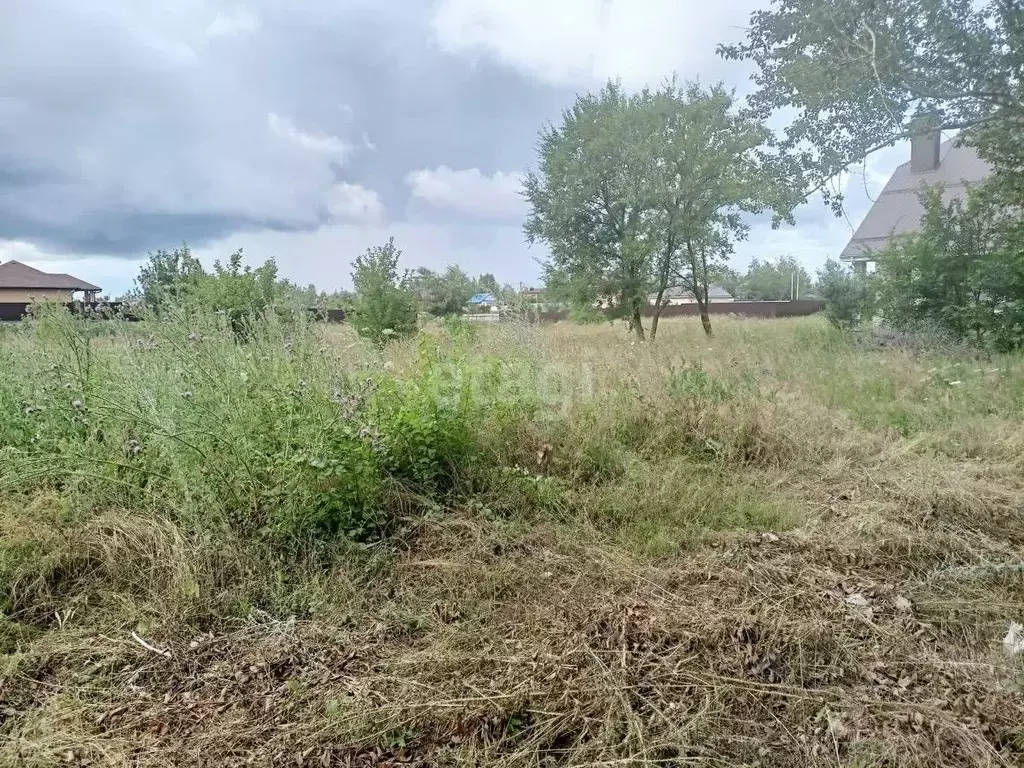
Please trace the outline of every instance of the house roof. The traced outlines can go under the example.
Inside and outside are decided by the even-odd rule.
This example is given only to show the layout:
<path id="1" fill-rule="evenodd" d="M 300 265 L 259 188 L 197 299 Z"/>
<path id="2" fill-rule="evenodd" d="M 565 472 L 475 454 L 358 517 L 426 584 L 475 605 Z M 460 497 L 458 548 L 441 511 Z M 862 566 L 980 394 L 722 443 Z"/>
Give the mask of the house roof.
<path id="1" fill-rule="evenodd" d="M 680 286 L 673 286 L 666 289 L 663 295 L 663 299 L 687 298 L 692 300 L 693 296 L 692 291 Z M 712 284 L 708 286 L 708 296 L 709 300 L 716 300 L 731 299 L 734 297 L 720 285 Z M 657 293 L 652 293 L 649 298 L 653 300 L 657 298 Z"/>
<path id="2" fill-rule="evenodd" d="M 990 166 L 981 159 L 973 148 L 957 145 L 954 138 L 940 144 L 940 163 L 936 169 L 923 172 L 912 172 L 910 161 L 898 166 L 839 257 L 843 260 L 862 260 L 869 257 L 869 251 L 884 247 L 893 236 L 909 234 L 916 230 L 925 214 L 919 198 L 922 185 L 942 185 L 945 204 L 965 196 L 968 186 L 982 182 L 991 172 Z"/>
<path id="3" fill-rule="evenodd" d="M 469 301 L 470 304 L 495 304 L 497 301 L 492 293 L 479 293 L 472 296 Z"/>
<path id="4" fill-rule="evenodd" d="M 0 264 L 0 289 L 38 289 L 84 291 L 100 291 L 99 287 L 85 281 L 63 273 L 46 273 L 17 261 L 13 260 Z"/>

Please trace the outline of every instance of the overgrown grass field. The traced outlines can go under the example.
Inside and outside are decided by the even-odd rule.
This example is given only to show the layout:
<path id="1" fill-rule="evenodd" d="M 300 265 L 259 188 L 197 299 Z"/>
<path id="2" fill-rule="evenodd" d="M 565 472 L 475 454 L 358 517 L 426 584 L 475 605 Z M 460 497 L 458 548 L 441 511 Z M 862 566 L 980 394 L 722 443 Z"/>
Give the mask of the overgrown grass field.
<path id="1" fill-rule="evenodd" d="M 611 326 L 440 325 L 378 351 L 343 327 L 267 321 L 243 344 L 214 317 L 138 323 L 84 321 L 50 312 L 0 333 L 0 765 L 180 766 L 185 765 L 433 766 L 1018 765 L 1024 755 L 1024 665 L 1002 647 L 1010 620 L 1024 618 L 1024 360 L 923 347 L 907 340 L 844 336 L 821 320 L 718 320 L 710 340 L 693 320 L 665 321 L 656 344 L 637 344 Z"/>

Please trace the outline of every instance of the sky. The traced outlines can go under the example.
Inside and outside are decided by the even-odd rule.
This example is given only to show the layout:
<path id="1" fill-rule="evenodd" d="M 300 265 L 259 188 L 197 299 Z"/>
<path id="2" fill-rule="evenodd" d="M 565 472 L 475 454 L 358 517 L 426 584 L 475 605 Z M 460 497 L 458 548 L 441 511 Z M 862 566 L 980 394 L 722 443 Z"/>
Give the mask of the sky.
<path id="1" fill-rule="evenodd" d="M 66 272 L 99 285 L 115 296 L 129 289 L 147 252 L 186 243 L 208 264 L 241 248 L 250 264 L 275 257 L 281 276 L 329 290 L 350 286 L 351 262 L 358 253 L 393 236 L 406 268 L 458 265 L 473 274 L 493 272 L 501 283 L 536 285 L 545 249 L 526 245 L 521 229 L 526 206 L 519 192 L 521 175 L 535 165 L 537 132 L 582 94 L 618 77 L 629 88 L 660 84 L 671 73 L 709 83 L 721 80 L 745 93 L 750 87 L 746 65 L 717 57 L 715 44 L 740 40 L 749 15 L 768 0 L 724 0 L 698 4 L 669 0 L 210 0 L 141 3 L 136 0 L 7 0 L 0 32 L 0 261 L 16 259 L 49 272 Z M 905 146 L 874 155 L 835 183 L 847 194 L 847 216 L 835 218 L 815 199 L 797 211 L 797 226 L 774 230 L 759 221 L 733 257 L 734 266 L 791 253 L 813 270 L 840 252 L 894 167 L 910 157 Z"/>

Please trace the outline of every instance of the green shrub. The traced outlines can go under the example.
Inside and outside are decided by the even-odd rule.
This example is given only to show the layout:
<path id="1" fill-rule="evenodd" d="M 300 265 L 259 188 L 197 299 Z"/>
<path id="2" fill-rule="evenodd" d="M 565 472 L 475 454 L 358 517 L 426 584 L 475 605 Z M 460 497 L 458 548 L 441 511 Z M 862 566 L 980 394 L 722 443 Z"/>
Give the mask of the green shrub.
<path id="1" fill-rule="evenodd" d="M 286 479 L 280 490 L 279 505 L 274 521 L 280 530 L 291 536 L 306 536 L 310 534 L 343 534 L 358 541 L 376 537 L 386 530 L 388 520 L 381 507 L 382 495 L 381 465 L 368 437 L 357 434 L 340 434 L 323 452 L 299 453 L 282 460 L 281 476 Z"/>
<path id="2" fill-rule="evenodd" d="M 386 245 L 370 247 L 353 262 L 354 270 L 352 277 L 357 297 L 352 308 L 352 322 L 358 334 L 381 346 L 390 340 L 415 334 L 417 327 L 417 297 L 406 287 L 408 276 L 400 277 L 398 271 L 398 262 L 402 252 L 394 246 L 394 238 L 390 238 Z"/>
<path id="3" fill-rule="evenodd" d="M 851 329 L 869 321 L 873 315 L 875 300 L 875 290 L 870 277 L 865 274 L 858 274 L 830 258 L 819 273 L 816 288 L 817 293 L 825 302 L 825 315 L 834 326 L 843 329 Z"/>
<path id="4" fill-rule="evenodd" d="M 185 244 L 171 252 L 160 250 L 150 254 L 148 262 L 141 267 L 134 290 L 126 298 L 139 301 L 147 311 L 158 317 L 168 317 L 180 312 L 205 313 L 212 311 L 219 313 L 238 339 L 244 341 L 251 335 L 251 327 L 268 310 L 283 299 L 290 284 L 277 278 L 277 265 L 272 258 L 255 268 L 243 264 L 243 250 L 233 252 L 226 263 L 215 260 L 212 271 L 207 272 Z"/>
<path id="5" fill-rule="evenodd" d="M 457 315 L 446 315 L 441 321 L 442 326 L 448 335 L 456 342 L 466 344 L 471 344 L 477 340 L 479 335 L 479 329 L 477 325 L 471 321 L 466 320 L 463 316 Z"/>
<path id="6" fill-rule="evenodd" d="M 681 370 L 673 372 L 669 379 L 669 391 L 675 397 L 700 399 L 712 402 L 718 402 L 728 399 L 731 393 L 728 388 L 713 377 L 698 364 L 685 367 Z"/>
<path id="7" fill-rule="evenodd" d="M 941 187 L 926 188 L 920 195 L 924 212 L 918 232 L 892 241 L 877 257 L 880 306 L 887 323 L 895 329 L 918 333 L 922 328 L 940 332 L 955 341 L 1006 353 L 1024 346 L 1024 270 L 1021 254 L 1024 243 L 1024 219 L 1017 213 L 1017 204 L 1006 205 L 1000 186 L 993 182 L 970 190 L 965 200 L 944 201 Z"/>
<path id="8" fill-rule="evenodd" d="M 425 355 L 419 374 L 410 380 L 387 379 L 383 381 L 373 403 L 372 428 L 377 433 L 384 470 L 420 493 L 447 493 L 456 486 L 460 473 L 469 473 L 475 458 L 474 423 L 482 415 L 473 394 L 473 373 L 462 360 L 446 365 L 434 355 Z"/>

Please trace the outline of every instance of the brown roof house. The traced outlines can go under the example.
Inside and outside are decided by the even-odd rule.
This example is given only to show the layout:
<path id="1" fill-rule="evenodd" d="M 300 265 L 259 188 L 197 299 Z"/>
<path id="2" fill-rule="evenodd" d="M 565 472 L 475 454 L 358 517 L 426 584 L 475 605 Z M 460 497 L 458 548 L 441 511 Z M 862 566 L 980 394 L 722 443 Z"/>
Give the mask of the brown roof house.
<path id="1" fill-rule="evenodd" d="M 942 185 L 944 202 L 948 203 L 955 199 L 965 197 L 968 188 L 986 179 L 991 172 L 990 166 L 970 147 L 957 145 L 955 138 L 942 142 L 940 130 L 936 129 L 911 139 L 911 159 L 897 168 L 843 251 L 840 258 L 862 271 L 868 262 L 873 261 L 872 252 L 884 248 L 892 237 L 913 233 L 918 228 L 924 213 L 919 197 L 923 185 Z"/>
<path id="2" fill-rule="evenodd" d="M 75 294 L 81 292 L 84 301 L 94 301 L 101 288 L 67 274 L 57 274 L 47 273 L 14 260 L 0 264 L 0 303 L 29 303 L 37 301 L 52 301 L 68 303 L 76 299 Z"/>

